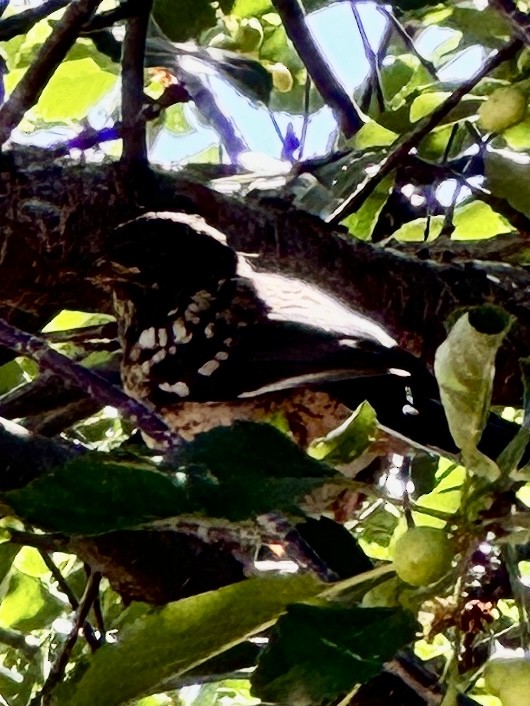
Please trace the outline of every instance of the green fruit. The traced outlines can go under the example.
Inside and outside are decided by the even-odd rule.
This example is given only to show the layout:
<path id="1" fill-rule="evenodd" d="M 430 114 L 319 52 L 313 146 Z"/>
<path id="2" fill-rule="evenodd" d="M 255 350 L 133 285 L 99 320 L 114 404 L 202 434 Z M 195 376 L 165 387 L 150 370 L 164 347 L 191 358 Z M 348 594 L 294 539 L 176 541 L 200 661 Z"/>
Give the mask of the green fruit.
<path id="1" fill-rule="evenodd" d="M 292 75 L 288 68 L 283 63 L 276 63 L 267 67 L 272 76 L 273 85 L 276 90 L 283 93 L 289 92 L 292 89 L 294 82 Z"/>
<path id="2" fill-rule="evenodd" d="M 429 527 L 416 527 L 410 529 L 398 539 L 394 546 L 393 557 L 395 571 L 400 578 L 407 583 L 414 586 L 425 586 L 441 578 L 450 568 L 453 554 L 451 544 L 444 531 Z"/>
<path id="3" fill-rule="evenodd" d="M 243 19 L 239 25 L 234 40 L 240 51 L 245 52 L 250 52 L 257 51 L 263 42 L 264 33 L 260 22 L 255 16 L 247 19 Z"/>
<path id="4" fill-rule="evenodd" d="M 480 107 L 478 112 L 479 118 L 479 124 L 482 129 L 489 132 L 500 132 L 513 125 L 521 121 L 525 116 L 527 104 L 527 99 L 524 93 L 515 87 L 503 87 L 494 91 Z"/>
<path id="5" fill-rule="evenodd" d="M 530 701 L 530 657 L 499 657 L 490 659 L 486 664 L 484 674 L 486 685 L 491 694 L 498 697 L 502 702 L 503 706 L 526 706 Z"/>

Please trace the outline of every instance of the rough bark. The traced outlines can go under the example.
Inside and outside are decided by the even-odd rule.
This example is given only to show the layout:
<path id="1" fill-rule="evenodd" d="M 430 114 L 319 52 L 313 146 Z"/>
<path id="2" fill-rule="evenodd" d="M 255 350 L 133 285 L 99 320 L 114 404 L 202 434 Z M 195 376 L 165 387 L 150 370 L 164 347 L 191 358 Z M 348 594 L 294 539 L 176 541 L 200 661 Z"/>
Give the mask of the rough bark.
<path id="1" fill-rule="evenodd" d="M 462 308 L 490 301 L 503 307 L 517 319 L 499 358 L 495 401 L 500 404 L 519 404 L 521 387 L 516 362 L 530 350 L 530 303 L 526 295 L 530 277 L 526 267 L 496 262 L 489 247 L 485 260 L 480 260 L 480 252 L 470 244 L 467 252 L 475 259 L 431 258 L 428 248 L 405 252 L 356 240 L 340 228 L 332 228 L 315 217 L 292 208 L 290 204 L 262 192 L 240 199 L 226 196 L 181 172 L 172 174 L 153 171 L 143 173 L 141 189 L 128 181 L 117 165 L 90 165 L 65 161 L 50 164 L 45 152 L 24 150 L 4 155 L 0 163 L 0 316 L 31 332 L 63 308 L 111 312 L 111 297 L 98 275 L 98 261 L 108 252 L 113 227 L 149 210 L 181 210 L 198 214 L 226 234 L 230 246 L 258 256 L 252 261 L 258 269 L 297 277 L 315 285 L 385 327 L 401 346 L 431 365 L 436 347 L 444 339 L 446 319 Z M 176 257 L 171 242 L 159 258 Z"/>

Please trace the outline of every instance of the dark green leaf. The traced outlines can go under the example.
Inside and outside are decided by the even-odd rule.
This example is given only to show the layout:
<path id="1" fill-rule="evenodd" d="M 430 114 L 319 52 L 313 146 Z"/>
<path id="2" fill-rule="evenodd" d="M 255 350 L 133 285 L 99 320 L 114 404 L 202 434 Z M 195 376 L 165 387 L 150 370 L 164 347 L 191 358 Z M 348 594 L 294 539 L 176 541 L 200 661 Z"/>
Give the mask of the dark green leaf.
<path id="1" fill-rule="evenodd" d="M 392 658 L 399 648 L 413 640 L 418 626 L 412 613 L 394 608 L 370 608 L 354 607 L 350 608 L 329 604 L 324 606 L 294 605 L 289 607 L 286 615 L 281 617 L 276 626 L 270 642 L 259 659 L 258 667 L 252 678 L 253 692 L 264 701 L 288 703 L 292 706 L 305 706 L 321 704 L 325 700 L 333 700 L 350 691 L 356 684 L 363 683 L 378 674 L 385 662 Z"/>
<path id="2" fill-rule="evenodd" d="M 328 568 L 335 572 L 339 579 L 343 579 L 363 573 L 373 568 L 373 564 L 359 546 L 352 534 L 343 526 L 326 517 L 321 517 L 317 520 L 310 518 L 296 526 L 297 531 Z"/>
<path id="3" fill-rule="evenodd" d="M 201 465 L 208 468 L 216 477 L 223 481 L 233 479 L 243 480 L 250 472 L 256 477 L 269 478 L 328 478 L 334 475 L 333 470 L 328 466 L 311 458 L 298 446 L 285 435 L 270 425 L 247 422 L 238 422 L 230 427 L 219 427 L 198 436 L 183 452 L 182 459 L 185 464 Z"/>
<path id="4" fill-rule="evenodd" d="M 92 534 L 126 528 L 157 518 L 166 517 L 199 509 L 188 496 L 188 492 L 183 483 L 157 471 L 142 467 L 116 463 L 96 454 L 87 454 L 68 463 L 49 474 L 38 479 L 21 489 L 6 493 L 6 500 L 20 517 L 44 528 L 67 533 Z"/>

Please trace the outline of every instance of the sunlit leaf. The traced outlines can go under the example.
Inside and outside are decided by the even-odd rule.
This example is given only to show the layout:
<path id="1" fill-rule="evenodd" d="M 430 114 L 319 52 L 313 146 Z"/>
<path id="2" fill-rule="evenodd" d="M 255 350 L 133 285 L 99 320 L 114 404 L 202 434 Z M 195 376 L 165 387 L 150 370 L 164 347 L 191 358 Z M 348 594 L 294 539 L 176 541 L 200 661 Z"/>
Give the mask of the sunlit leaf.
<path id="1" fill-rule="evenodd" d="M 501 215 L 497 213 L 486 203 L 479 201 L 475 201 L 456 208 L 453 219 L 455 229 L 451 236 L 455 240 L 469 240 L 490 238 L 502 233 L 508 233 L 514 230 L 513 226 Z"/>
<path id="2" fill-rule="evenodd" d="M 446 339 L 436 352 L 434 369 L 439 386 L 442 401 L 453 439 L 462 452 L 465 465 L 476 474 L 494 481 L 500 474 L 497 464 L 476 449 L 488 415 L 492 389 L 495 358 L 499 347 L 510 326 L 510 317 L 497 307 L 483 306 L 472 310 L 459 318 Z"/>
<path id="3" fill-rule="evenodd" d="M 324 585 L 309 575 L 257 578 L 168 604 L 136 621 L 123 630 L 117 643 L 104 645 L 73 675 L 73 679 L 57 691 L 52 706 L 92 706 L 99 703 L 109 706 L 117 706 L 151 688 L 165 678 L 177 676 L 269 626 L 290 603 L 308 599 L 321 591 Z"/>

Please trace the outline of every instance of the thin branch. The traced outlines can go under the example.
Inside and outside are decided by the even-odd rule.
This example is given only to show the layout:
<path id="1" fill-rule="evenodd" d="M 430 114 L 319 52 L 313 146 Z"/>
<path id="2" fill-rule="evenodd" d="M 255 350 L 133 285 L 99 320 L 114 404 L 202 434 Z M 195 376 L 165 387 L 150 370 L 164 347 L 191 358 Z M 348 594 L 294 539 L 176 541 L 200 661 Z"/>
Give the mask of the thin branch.
<path id="1" fill-rule="evenodd" d="M 359 112 L 323 55 L 320 47 L 310 32 L 305 20 L 305 13 L 298 0 L 272 0 L 273 5 L 280 16 L 287 34 L 294 46 L 319 92 L 324 100 L 331 108 L 345 136 L 350 137 L 356 133 L 362 126 L 364 122 Z"/>
<path id="2" fill-rule="evenodd" d="M 523 41 L 525 44 L 530 45 L 530 15 L 519 10 L 513 0 L 489 0 L 489 5 L 496 10 L 508 20 L 516 37 Z"/>
<path id="3" fill-rule="evenodd" d="M 353 14 L 359 33 L 362 43 L 365 56 L 370 66 L 370 74 L 369 83 L 375 92 L 378 109 L 384 112 L 385 103 L 380 72 L 380 57 L 378 52 L 375 52 L 370 43 L 358 9 L 356 0 L 350 0 L 349 4 Z"/>
<path id="4" fill-rule="evenodd" d="M 26 659 L 31 660 L 37 656 L 39 652 L 39 648 L 37 645 L 33 645 L 27 642 L 25 634 L 18 631 L 6 628 L 0 627 L 0 643 L 8 646 L 20 651 Z"/>
<path id="5" fill-rule="evenodd" d="M 437 74 L 435 66 L 429 60 L 425 59 L 417 49 L 413 40 L 409 35 L 404 27 L 397 18 L 392 10 L 389 10 L 388 7 L 382 5 L 377 7 L 377 11 L 389 20 L 394 29 L 402 40 L 408 50 L 415 56 L 416 56 L 422 65 L 433 78 L 437 78 Z"/>
<path id="6" fill-rule="evenodd" d="M 35 59 L 0 110 L 0 145 L 4 144 L 9 138 L 13 130 L 20 122 L 26 112 L 35 105 L 48 82 L 74 43 L 83 25 L 92 15 L 102 0 L 77 0 L 68 5 L 62 18 L 58 23 L 52 33 L 38 51 Z"/>
<path id="7" fill-rule="evenodd" d="M 136 3 L 136 15 L 128 19 L 122 50 L 122 102 L 123 146 L 122 159 L 130 168 L 137 168 L 147 163 L 147 150 L 145 124 L 142 114 L 144 102 L 144 61 L 147 30 L 152 1 L 142 0 Z"/>
<path id="8" fill-rule="evenodd" d="M 30 703 L 30 706 L 49 706 L 51 702 L 52 693 L 54 689 L 63 679 L 66 667 L 73 649 L 77 641 L 79 632 L 81 628 L 85 623 L 89 612 L 98 595 L 101 578 L 101 574 L 97 572 L 93 572 L 90 576 L 87 582 L 84 593 L 81 599 L 72 628 L 41 690 Z"/>
<path id="9" fill-rule="evenodd" d="M 6 41 L 16 36 L 27 33 L 36 23 L 58 10 L 68 5 L 71 0 L 47 0 L 39 5 L 18 13 L 1 21 L 0 22 L 0 41 Z"/>
<path id="10" fill-rule="evenodd" d="M 4 321 L 0 319 L 0 344 L 14 351 L 20 355 L 25 355 L 33 359 L 46 369 L 61 375 L 67 381 L 85 390 L 88 395 L 101 403 L 118 408 L 124 415 L 132 420 L 139 428 L 166 448 L 175 446 L 178 442 L 178 437 L 171 433 L 162 418 L 147 406 L 130 398 L 120 389 L 112 385 L 98 374 L 74 362 L 49 347 L 45 341 L 13 327 Z"/>
<path id="11" fill-rule="evenodd" d="M 42 559 L 56 583 L 59 589 L 67 598 L 73 610 L 77 610 L 79 606 L 79 601 L 71 588 L 59 569 L 46 551 L 39 549 L 39 553 Z M 97 650 L 101 644 L 99 639 L 95 635 L 94 629 L 88 620 L 84 622 L 83 629 L 87 642 L 93 651 Z"/>
<path id="12" fill-rule="evenodd" d="M 485 62 L 480 71 L 463 83 L 429 116 L 414 130 L 397 144 L 382 163 L 378 172 L 373 176 L 367 179 L 361 187 L 347 198 L 335 211 L 326 218 L 326 222 L 336 225 L 349 215 L 356 212 L 369 197 L 385 177 L 399 165 L 412 149 L 416 147 L 429 132 L 458 105 L 461 99 L 475 87 L 477 83 L 499 66 L 503 62 L 513 57 L 522 48 L 522 42 L 516 38 L 507 44 Z"/>

